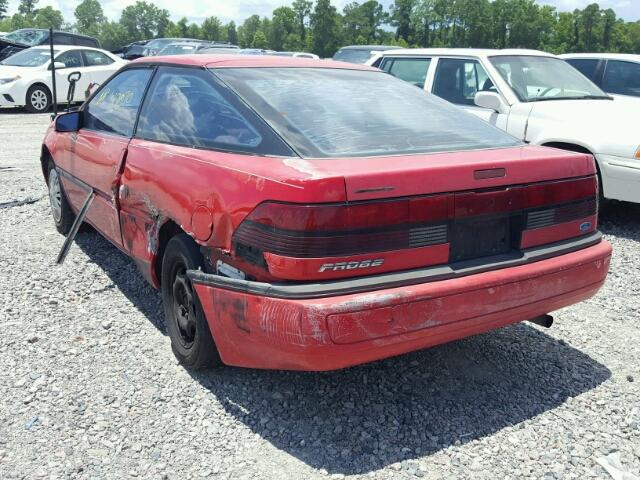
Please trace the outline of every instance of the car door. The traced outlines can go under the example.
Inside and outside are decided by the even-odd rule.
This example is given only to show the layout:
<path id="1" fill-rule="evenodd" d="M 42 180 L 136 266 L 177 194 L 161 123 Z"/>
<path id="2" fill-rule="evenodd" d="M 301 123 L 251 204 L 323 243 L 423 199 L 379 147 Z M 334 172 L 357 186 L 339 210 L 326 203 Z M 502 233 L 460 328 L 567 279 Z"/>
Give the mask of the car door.
<path id="1" fill-rule="evenodd" d="M 614 94 L 640 97 L 640 63 L 618 60 L 608 60 L 604 72 L 602 86 L 603 90 L 608 93 Z"/>
<path id="2" fill-rule="evenodd" d="M 70 201 L 77 211 L 91 189 L 95 192 L 95 197 L 92 205 L 87 214 L 87 221 L 117 246 L 122 246 L 118 208 L 118 193 L 119 181 L 136 120 L 145 90 L 154 70 L 149 65 L 124 70 L 104 85 L 82 109 L 82 125 L 79 131 L 70 135 L 68 160 L 61 165 L 63 185 Z"/>
<path id="3" fill-rule="evenodd" d="M 110 57 L 104 53 L 96 50 L 90 50 L 82 50 L 85 64 L 85 71 L 86 71 L 91 83 L 95 85 L 100 85 L 106 81 L 118 68 L 115 64 L 114 66 L 115 61 Z"/>
<path id="4" fill-rule="evenodd" d="M 66 66 L 62 68 L 56 68 L 56 91 L 58 102 L 63 103 L 67 101 L 67 96 L 69 88 L 68 76 L 73 72 L 80 72 L 81 76 L 76 84 L 74 97 L 73 101 L 79 101 L 83 100 L 82 92 L 89 86 L 90 81 L 89 76 L 85 74 L 84 60 L 80 50 L 69 50 L 62 53 L 55 58 L 55 63 L 62 63 Z"/>
<path id="5" fill-rule="evenodd" d="M 508 114 L 498 113 L 492 110 L 476 106 L 474 102 L 476 93 L 484 91 L 500 93 L 493 80 L 478 60 L 470 58 L 455 58 L 439 57 L 437 61 L 435 75 L 431 89 L 432 93 L 446 100 L 459 106 L 465 110 L 502 129 L 507 130 Z"/>

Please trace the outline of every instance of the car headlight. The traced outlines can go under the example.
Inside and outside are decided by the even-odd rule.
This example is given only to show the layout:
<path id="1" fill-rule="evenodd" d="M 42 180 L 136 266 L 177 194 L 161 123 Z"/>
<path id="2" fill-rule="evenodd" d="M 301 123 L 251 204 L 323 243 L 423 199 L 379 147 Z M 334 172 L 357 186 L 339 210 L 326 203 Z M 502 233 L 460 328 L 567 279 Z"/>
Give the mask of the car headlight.
<path id="1" fill-rule="evenodd" d="M 640 159 L 640 146 L 636 151 L 634 156 L 636 159 Z"/>
<path id="2" fill-rule="evenodd" d="M 4 78 L 0 78 L 0 85 L 8 84 L 21 78 L 20 76 L 14 76 L 16 77 Z"/>

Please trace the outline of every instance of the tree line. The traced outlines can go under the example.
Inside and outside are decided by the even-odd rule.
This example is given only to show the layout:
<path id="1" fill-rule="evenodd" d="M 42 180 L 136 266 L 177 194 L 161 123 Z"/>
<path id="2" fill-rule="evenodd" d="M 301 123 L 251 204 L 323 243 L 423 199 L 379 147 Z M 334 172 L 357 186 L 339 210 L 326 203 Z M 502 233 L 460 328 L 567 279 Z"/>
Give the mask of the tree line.
<path id="1" fill-rule="evenodd" d="M 233 43 L 242 47 L 279 50 L 310 51 L 324 57 L 330 57 L 341 46 L 351 44 L 387 44 L 410 47 L 532 48 L 557 53 L 589 51 L 640 53 L 640 21 L 624 22 L 611 8 L 603 9 L 596 3 L 572 12 L 561 12 L 552 6 L 539 4 L 534 0 L 395 0 L 387 10 L 376 0 L 349 3 L 340 11 L 328 0 L 294 0 L 291 5 L 275 8 L 270 17 L 250 16 L 239 26 L 232 21 L 225 23 L 215 16 L 209 16 L 199 24 L 184 18 L 176 22 L 172 21 L 168 10 L 160 8 L 151 2 L 141 0 L 124 8 L 119 19 L 115 21 L 107 19 L 98 0 L 83 0 L 74 11 L 75 22 L 67 23 L 60 11 L 50 7 L 37 8 L 38 0 L 21 0 L 16 14 L 7 17 L 8 0 L 0 0 L 0 32 L 30 27 L 63 29 L 98 37 L 104 48 L 114 49 L 134 41 L 159 37 L 184 37 Z"/>

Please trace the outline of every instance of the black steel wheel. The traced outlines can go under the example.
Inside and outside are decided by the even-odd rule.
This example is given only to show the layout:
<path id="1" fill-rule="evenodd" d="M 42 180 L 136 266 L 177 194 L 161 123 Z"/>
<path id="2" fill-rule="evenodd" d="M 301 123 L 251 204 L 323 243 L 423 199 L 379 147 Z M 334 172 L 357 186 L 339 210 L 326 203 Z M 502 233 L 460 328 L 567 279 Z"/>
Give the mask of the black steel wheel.
<path id="1" fill-rule="evenodd" d="M 196 243 L 186 234 L 180 234 L 169 239 L 162 262 L 161 285 L 165 314 L 166 326 L 171 342 L 173 352 L 182 365 L 192 369 L 199 369 L 208 368 L 220 365 L 221 361 L 219 356 L 203 311 L 192 285 L 186 274 L 187 270 L 200 268 L 203 263 L 202 256 Z"/>
<path id="2" fill-rule="evenodd" d="M 55 225 L 58 232 L 64 235 L 68 234 L 75 219 L 75 215 L 72 210 L 68 202 L 58 173 L 53 162 L 49 160 L 47 181 L 48 185 L 50 205 Z"/>

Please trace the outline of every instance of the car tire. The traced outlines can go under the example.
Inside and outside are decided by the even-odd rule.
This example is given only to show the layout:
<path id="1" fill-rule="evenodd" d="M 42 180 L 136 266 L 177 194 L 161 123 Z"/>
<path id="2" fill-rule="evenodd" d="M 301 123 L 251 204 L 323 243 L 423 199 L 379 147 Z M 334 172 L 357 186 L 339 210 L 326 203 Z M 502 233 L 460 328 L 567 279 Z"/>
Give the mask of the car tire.
<path id="1" fill-rule="evenodd" d="M 202 268 L 203 259 L 197 244 L 187 234 L 180 234 L 171 238 L 168 243 L 162 260 L 161 281 L 162 298 L 164 306 L 166 327 L 174 354 L 181 364 L 190 369 L 200 369 L 211 368 L 222 364 L 201 305 L 189 279 L 186 275 L 186 270 Z"/>
<path id="2" fill-rule="evenodd" d="M 53 162 L 49 161 L 47 173 L 47 181 L 49 193 L 49 197 L 52 214 L 57 231 L 64 235 L 68 234 L 75 219 L 75 215 L 72 210 L 69 204 L 60 179 L 60 176 Z"/>
<path id="3" fill-rule="evenodd" d="M 46 112 L 50 109 L 52 102 L 52 96 L 50 90 L 45 85 L 37 84 L 30 87 L 27 92 L 25 104 L 26 110 L 32 113 L 42 113 Z"/>

